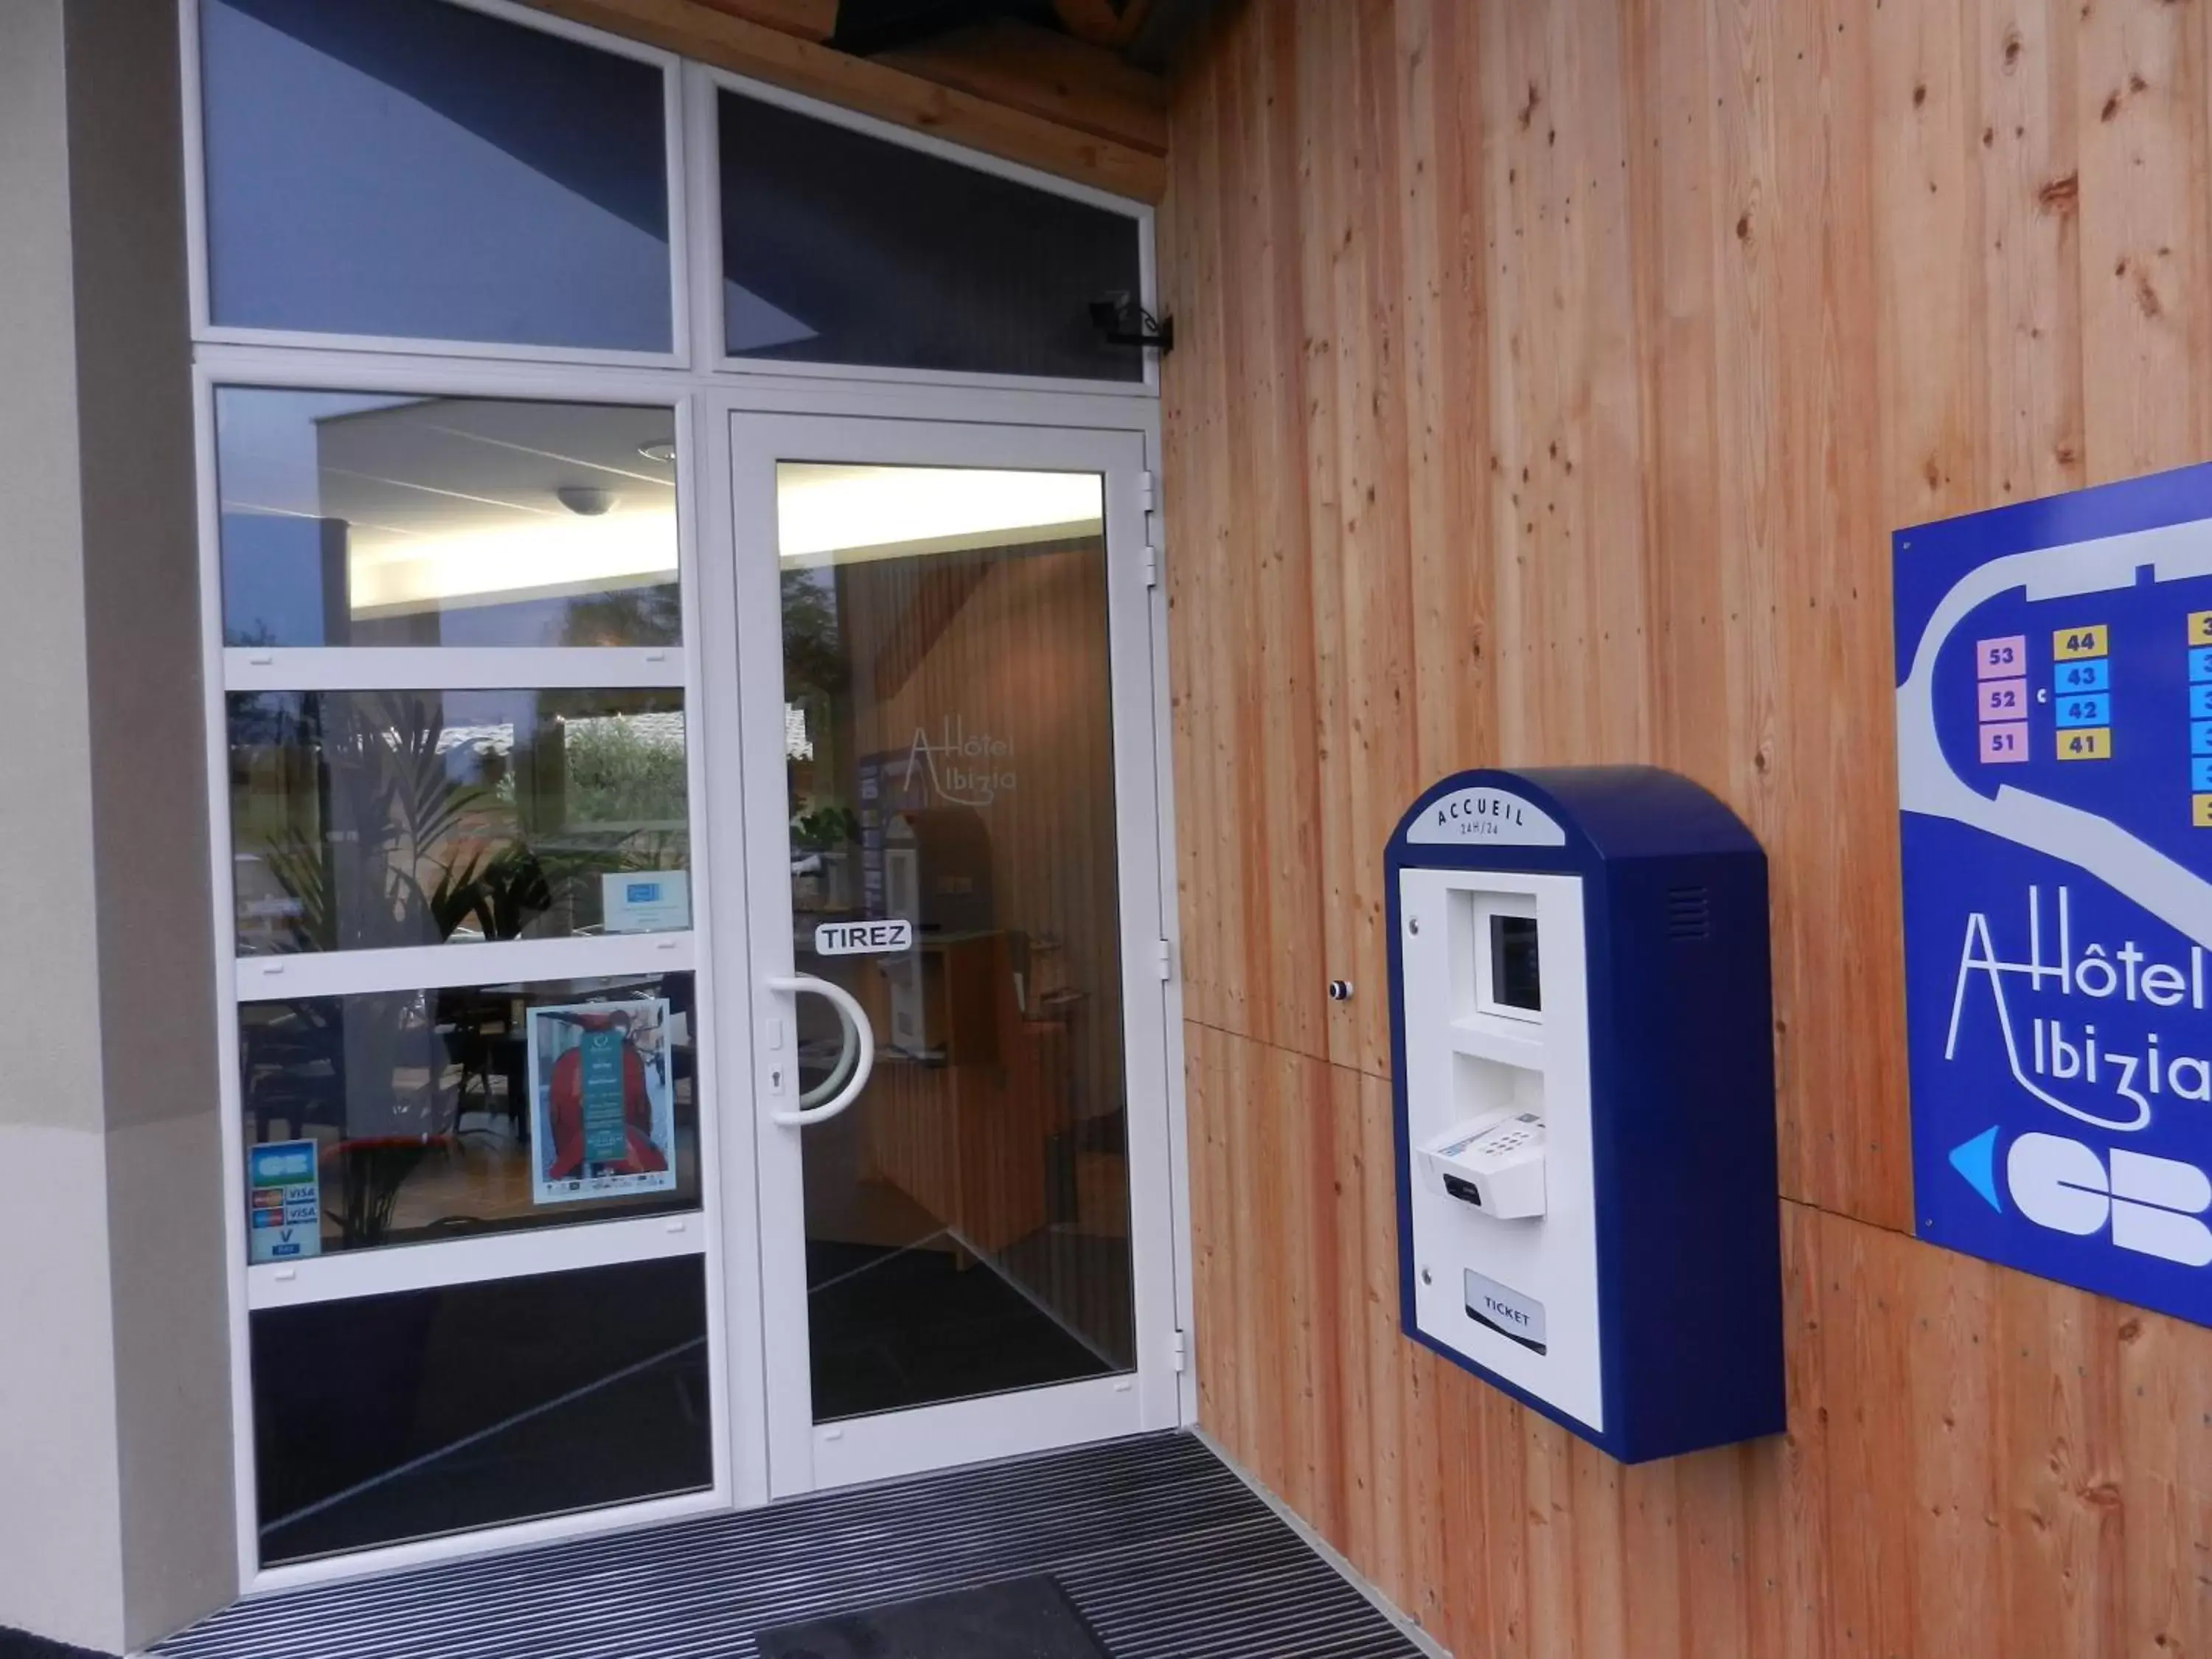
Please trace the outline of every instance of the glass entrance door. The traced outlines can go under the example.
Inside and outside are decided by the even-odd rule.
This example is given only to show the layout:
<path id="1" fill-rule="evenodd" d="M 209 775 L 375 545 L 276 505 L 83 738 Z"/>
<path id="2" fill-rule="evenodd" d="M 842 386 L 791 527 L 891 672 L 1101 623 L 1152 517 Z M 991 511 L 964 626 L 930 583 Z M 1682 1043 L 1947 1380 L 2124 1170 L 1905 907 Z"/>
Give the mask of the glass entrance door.
<path id="1" fill-rule="evenodd" d="M 1135 435 L 744 415 L 733 417 L 733 498 L 744 764 L 770 1487 L 784 1493 L 1174 1422 L 1166 1086 L 1154 797 L 1152 664 Z"/>

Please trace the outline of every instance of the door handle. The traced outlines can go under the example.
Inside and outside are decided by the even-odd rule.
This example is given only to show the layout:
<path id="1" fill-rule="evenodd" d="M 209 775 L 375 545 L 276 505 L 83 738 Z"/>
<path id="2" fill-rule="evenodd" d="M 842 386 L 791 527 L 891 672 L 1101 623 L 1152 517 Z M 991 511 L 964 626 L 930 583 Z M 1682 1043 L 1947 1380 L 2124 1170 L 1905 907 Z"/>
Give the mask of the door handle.
<path id="1" fill-rule="evenodd" d="M 803 1110 L 814 1109 L 840 1091 L 849 1076 L 858 1057 L 859 1048 L 854 1018 L 841 1003 L 836 1006 L 841 1029 L 841 1047 L 837 1060 L 829 1077 L 800 1094 L 799 1105 Z"/>
<path id="2" fill-rule="evenodd" d="M 875 1054 L 874 1038 L 866 1015 L 855 999 L 841 986 L 813 975 L 796 975 L 765 977 L 763 983 L 772 991 L 793 994 L 805 992 L 823 995 L 837 1008 L 848 1038 L 831 1077 L 825 1084 L 803 1096 L 799 1110 L 771 1113 L 771 1121 L 787 1127 L 802 1127 L 824 1121 L 842 1113 L 859 1097 L 870 1078 Z M 820 1104 L 810 1105 L 805 1103 L 832 1088 L 836 1092 Z M 852 1073 L 838 1085 L 849 1063 Z"/>

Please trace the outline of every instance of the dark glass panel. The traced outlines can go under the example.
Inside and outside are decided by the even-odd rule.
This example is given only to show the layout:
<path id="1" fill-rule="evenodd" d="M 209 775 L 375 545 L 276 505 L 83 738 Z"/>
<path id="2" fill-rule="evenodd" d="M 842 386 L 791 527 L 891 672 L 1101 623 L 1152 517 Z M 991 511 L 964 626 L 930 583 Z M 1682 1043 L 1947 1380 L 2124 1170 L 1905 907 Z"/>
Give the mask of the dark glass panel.
<path id="1" fill-rule="evenodd" d="M 258 1526 L 264 1565 L 704 1488 L 712 1484 L 707 1310 L 702 1258 L 688 1256 L 254 1312 L 250 1327 Z"/>
<path id="2" fill-rule="evenodd" d="M 726 349 L 736 357 L 1136 382 L 1144 379 L 1143 351 L 1105 345 L 1088 317 L 1088 303 L 1109 293 L 1141 290 L 1139 231 L 1135 218 L 727 91 L 719 101 Z"/>

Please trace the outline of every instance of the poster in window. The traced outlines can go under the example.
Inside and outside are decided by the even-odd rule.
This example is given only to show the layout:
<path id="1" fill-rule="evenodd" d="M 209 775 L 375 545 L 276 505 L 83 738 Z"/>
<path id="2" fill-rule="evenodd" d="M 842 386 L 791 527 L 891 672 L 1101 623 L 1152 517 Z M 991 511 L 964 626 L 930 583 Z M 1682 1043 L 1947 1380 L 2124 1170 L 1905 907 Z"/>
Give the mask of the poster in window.
<path id="1" fill-rule="evenodd" d="M 671 1005 L 666 998 L 536 1006 L 527 1015 L 527 1054 L 532 1108 L 532 1201 L 539 1205 L 674 1190 L 675 1185 L 673 1085 L 671 1069 Z"/>

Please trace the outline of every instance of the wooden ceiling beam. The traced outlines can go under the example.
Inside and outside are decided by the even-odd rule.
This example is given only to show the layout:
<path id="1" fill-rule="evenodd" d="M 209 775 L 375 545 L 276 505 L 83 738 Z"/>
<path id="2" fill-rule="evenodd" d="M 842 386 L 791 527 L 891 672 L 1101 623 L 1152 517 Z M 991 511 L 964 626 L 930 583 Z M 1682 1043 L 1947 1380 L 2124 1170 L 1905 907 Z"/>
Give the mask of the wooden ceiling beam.
<path id="1" fill-rule="evenodd" d="M 755 23 L 809 40 L 822 41 L 829 40 L 836 27 L 840 0 L 699 0 L 702 4 L 739 20 Z"/>
<path id="2" fill-rule="evenodd" d="M 1053 0 L 1055 15 L 1072 34 L 1085 41 L 1116 51 L 1131 44 L 1141 29 L 1152 8 L 1152 0 Z"/>
<path id="3" fill-rule="evenodd" d="M 1157 204 L 1165 191 L 1164 156 L 878 63 L 848 55 L 819 42 L 740 17 L 704 0 L 530 0 L 542 9 L 611 33 L 647 42 L 701 61 L 1137 200 Z"/>
<path id="4" fill-rule="evenodd" d="M 1158 156 L 1167 150 L 1169 88 L 1164 78 L 1132 67 L 1109 51 L 1016 19 L 1004 18 L 964 27 L 915 44 L 875 54 L 872 61 Z"/>

